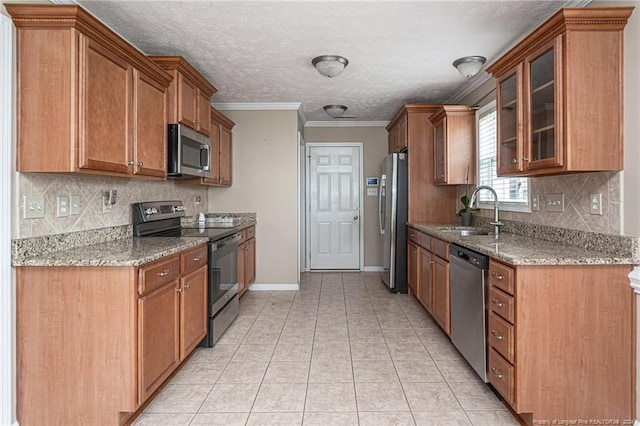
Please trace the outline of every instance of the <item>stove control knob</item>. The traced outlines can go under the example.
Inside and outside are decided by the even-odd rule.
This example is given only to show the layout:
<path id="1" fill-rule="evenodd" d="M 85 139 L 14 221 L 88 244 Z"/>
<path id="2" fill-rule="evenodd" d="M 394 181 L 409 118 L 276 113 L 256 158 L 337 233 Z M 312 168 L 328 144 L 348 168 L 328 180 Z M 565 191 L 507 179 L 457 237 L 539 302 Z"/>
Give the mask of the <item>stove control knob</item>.
<path id="1" fill-rule="evenodd" d="M 148 216 L 149 216 L 155 213 L 153 208 L 148 208 L 144 210 L 144 213 Z"/>

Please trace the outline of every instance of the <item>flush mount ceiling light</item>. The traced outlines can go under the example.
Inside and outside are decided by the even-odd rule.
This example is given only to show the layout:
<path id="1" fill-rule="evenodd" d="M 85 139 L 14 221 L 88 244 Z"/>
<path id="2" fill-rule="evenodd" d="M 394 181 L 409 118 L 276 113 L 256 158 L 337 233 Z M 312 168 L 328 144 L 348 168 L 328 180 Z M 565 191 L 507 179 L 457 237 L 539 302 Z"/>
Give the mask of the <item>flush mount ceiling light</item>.
<path id="1" fill-rule="evenodd" d="M 347 107 L 343 105 L 325 105 L 323 108 L 327 114 L 331 116 L 333 118 L 339 118 L 343 116 L 347 109 Z"/>
<path id="2" fill-rule="evenodd" d="M 323 55 L 315 57 L 312 61 L 312 65 L 318 70 L 318 72 L 324 76 L 331 78 L 338 75 L 345 69 L 349 62 L 346 58 L 336 55 Z"/>
<path id="3" fill-rule="evenodd" d="M 461 75 L 468 78 L 472 77 L 478 73 L 482 68 L 483 64 L 486 62 L 486 58 L 482 56 L 469 56 L 461 58 L 454 60 L 453 65 L 458 71 Z"/>

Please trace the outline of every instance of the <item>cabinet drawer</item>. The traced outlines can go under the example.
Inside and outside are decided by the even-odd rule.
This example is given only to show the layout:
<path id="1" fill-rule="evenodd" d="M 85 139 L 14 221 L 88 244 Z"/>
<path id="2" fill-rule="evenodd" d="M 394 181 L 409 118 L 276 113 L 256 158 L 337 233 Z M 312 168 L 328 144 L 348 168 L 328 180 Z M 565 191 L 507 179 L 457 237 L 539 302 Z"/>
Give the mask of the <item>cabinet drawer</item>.
<path id="1" fill-rule="evenodd" d="M 489 295 L 489 307 L 490 311 L 500 316 L 509 322 L 513 324 L 514 320 L 514 300 L 513 296 L 508 295 L 497 289 L 490 286 Z"/>
<path id="2" fill-rule="evenodd" d="M 422 233 L 412 228 L 407 228 L 408 233 L 408 237 L 409 241 L 411 241 L 419 245 L 421 244 L 421 239 Z"/>
<path id="3" fill-rule="evenodd" d="M 514 400 L 514 367 L 501 357 L 494 349 L 490 348 L 488 356 L 488 376 L 491 383 L 495 388 L 511 406 L 513 406 Z"/>
<path id="4" fill-rule="evenodd" d="M 255 237 L 255 226 L 252 226 L 246 229 L 246 239 L 248 240 Z"/>
<path id="5" fill-rule="evenodd" d="M 449 243 L 443 241 L 435 238 L 431 238 L 431 252 L 436 255 L 445 260 L 449 261 Z"/>
<path id="6" fill-rule="evenodd" d="M 488 322 L 488 334 L 487 338 L 489 345 L 500 353 L 510 362 L 514 363 L 514 327 L 493 313 L 490 312 Z"/>
<path id="7" fill-rule="evenodd" d="M 500 263 L 491 260 L 489 266 L 489 283 L 494 286 L 506 292 L 511 295 L 515 294 L 514 293 L 514 269 L 510 267 Z"/>
<path id="8" fill-rule="evenodd" d="M 178 278 L 180 274 L 180 258 L 177 254 L 169 258 L 158 261 L 139 269 L 139 275 L 138 290 L 141 295 L 158 288 Z"/>
<path id="9" fill-rule="evenodd" d="M 207 245 L 203 245 L 197 247 L 193 249 L 180 254 L 181 264 L 181 272 L 183 275 L 194 271 L 203 266 L 207 263 Z"/>
<path id="10" fill-rule="evenodd" d="M 431 238 L 429 235 L 423 234 L 421 232 L 420 239 L 420 245 L 424 248 L 428 250 L 430 249 L 431 243 Z"/>
<path id="11" fill-rule="evenodd" d="M 240 245 L 244 243 L 247 239 L 247 236 L 246 229 L 242 230 L 237 232 L 240 238 L 238 242 L 238 245 Z"/>

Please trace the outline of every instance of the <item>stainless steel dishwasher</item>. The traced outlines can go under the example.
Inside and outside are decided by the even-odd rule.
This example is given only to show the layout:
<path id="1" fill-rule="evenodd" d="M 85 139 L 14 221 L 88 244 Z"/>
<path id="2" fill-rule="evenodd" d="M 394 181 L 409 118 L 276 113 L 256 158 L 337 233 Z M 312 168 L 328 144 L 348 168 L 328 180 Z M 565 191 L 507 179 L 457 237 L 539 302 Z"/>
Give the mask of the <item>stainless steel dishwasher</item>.
<path id="1" fill-rule="evenodd" d="M 450 267 L 451 341 L 474 369 L 484 382 L 487 382 L 487 361 L 486 328 L 487 316 L 486 311 L 487 289 L 487 275 L 489 263 L 489 257 L 457 245 L 450 244 Z"/>

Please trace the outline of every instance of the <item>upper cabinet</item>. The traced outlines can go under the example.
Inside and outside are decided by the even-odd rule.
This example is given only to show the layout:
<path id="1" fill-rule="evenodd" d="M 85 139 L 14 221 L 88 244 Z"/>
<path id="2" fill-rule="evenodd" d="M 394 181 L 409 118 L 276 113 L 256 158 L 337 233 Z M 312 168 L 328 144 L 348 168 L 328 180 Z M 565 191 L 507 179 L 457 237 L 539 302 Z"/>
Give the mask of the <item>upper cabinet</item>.
<path id="1" fill-rule="evenodd" d="M 434 176 L 435 184 L 446 184 L 453 185 L 473 183 L 475 175 L 475 111 L 468 106 L 456 105 L 444 105 L 428 119 L 434 124 Z"/>
<path id="2" fill-rule="evenodd" d="M 497 175 L 512 175 L 531 176 L 594 171 L 623 170 L 623 147 L 622 136 L 623 56 L 622 52 L 623 30 L 633 9 L 629 7 L 614 8 L 566 8 L 559 11 L 506 54 L 486 69 L 497 79 L 497 140 Z"/>
<path id="3" fill-rule="evenodd" d="M 30 5 L 6 4 L 6 8 L 17 28 L 18 118 L 17 171 L 22 172 L 73 172 L 122 176 L 138 176 L 162 178 L 166 176 L 166 93 L 172 77 L 79 6 L 63 5 Z"/>
<path id="4" fill-rule="evenodd" d="M 408 146 L 408 136 L 407 119 L 406 115 L 400 118 L 392 127 L 388 128 L 389 148 L 389 153 L 400 152 L 406 150 Z"/>
<path id="5" fill-rule="evenodd" d="M 173 81 L 169 88 L 169 122 L 183 124 L 207 136 L 211 134 L 210 109 L 211 96 L 218 90 L 181 56 L 152 56 L 149 57 L 173 76 Z"/>
<path id="6" fill-rule="evenodd" d="M 218 186 L 231 186 L 232 182 L 232 129 L 236 124 L 212 106 L 211 111 L 211 119 L 212 133 L 211 137 L 212 145 L 211 154 L 212 158 L 211 177 L 206 183 Z"/>

